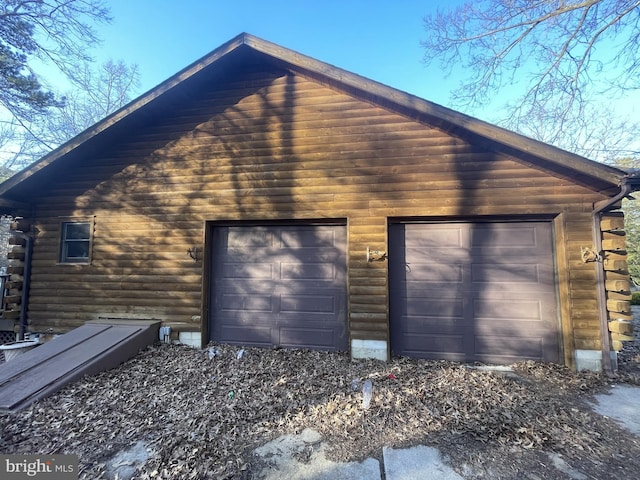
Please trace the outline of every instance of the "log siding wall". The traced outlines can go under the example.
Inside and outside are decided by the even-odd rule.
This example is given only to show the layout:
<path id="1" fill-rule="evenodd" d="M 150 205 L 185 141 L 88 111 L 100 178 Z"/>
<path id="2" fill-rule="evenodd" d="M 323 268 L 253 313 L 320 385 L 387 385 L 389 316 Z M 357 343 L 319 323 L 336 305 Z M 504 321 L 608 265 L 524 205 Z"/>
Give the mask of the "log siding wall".
<path id="1" fill-rule="evenodd" d="M 349 317 L 351 338 L 388 340 L 388 280 L 387 262 L 366 262 L 366 247 L 387 251 L 387 227 L 390 217 L 451 217 L 544 215 L 555 219 L 559 278 L 568 280 L 560 288 L 563 331 L 571 328 L 574 339 L 565 342 L 565 348 L 598 348 L 599 336 L 593 266 L 581 262 L 580 246 L 592 245 L 590 215 L 593 203 L 605 198 L 585 188 L 439 130 L 300 76 L 278 72 L 259 72 L 193 97 L 173 112 L 72 169 L 49 190 L 38 193 L 34 223 L 37 232 L 29 316 L 34 328 L 68 329 L 100 316 L 135 316 L 182 322 L 195 331 L 201 329 L 204 254 L 195 261 L 186 254 L 189 247 L 204 252 L 205 225 L 207 221 L 346 218 L 348 222 L 348 267 Z M 91 265 L 57 265 L 61 220 L 95 218 Z"/>

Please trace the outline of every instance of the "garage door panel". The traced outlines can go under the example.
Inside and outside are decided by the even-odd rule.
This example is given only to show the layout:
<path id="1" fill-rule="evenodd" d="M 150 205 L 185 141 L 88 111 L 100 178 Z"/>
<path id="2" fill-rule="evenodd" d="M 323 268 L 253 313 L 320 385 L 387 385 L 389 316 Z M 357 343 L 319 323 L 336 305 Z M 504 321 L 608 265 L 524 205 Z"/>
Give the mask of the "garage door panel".
<path id="1" fill-rule="evenodd" d="M 273 248 L 275 241 L 273 232 L 265 227 L 255 227 L 250 230 L 230 229 L 226 231 L 226 236 L 221 239 L 221 246 L 227 251 L 232 251 L 235 249 L 245 250 L 247 248 L 255 249 L 256 248 L 264 249 L 266 247 Z"/>
<path id="2" fill-rule="evenodd" d="M 270 326 L 263 327 L 252 324 L 240 325 L 222 325 L 220 334 L 226 339 L 227 343 L 249 346 L 267 347 L 272 345 L 271 330 Z"/>
<path id="3" fill-rule="evenodd" d="M 278 342 L 281 347 L 296 348 L 302 345 L 314 349 L 330 350 L 334 348 L 336 341 L 334 329 L 308 328 L 285 328 L 279 330 L 279 338 Z"/>
<path id="4" fill-rule="evenodd" d="M 467 263 L 468 259 L 468 250 L 461 249 L 445 248 L 424 247 L 419 249 L 407 249 L 403 257 L 410 259 L 406 262 L 408 270 L 412 270 L 421 264 L 446 266 L 444 265 L 462 265 Z"/>
<path id="5" fill-rule="evenodd" d="M 273 281 L 254 281 L 228 282 L 229 286 L 221 286 L 218 294 L 227 295 L 269 295 L 276 296 L 285 294 L 292 295 L 302 295 L 317 292 L 319 296 L 323 294 L 330 295 L 341 295 L 343 292 L 332 282 L 309 280 L 297 280 L 290 282 L 282 282 L 275 280 Z"/>
<path id="6" fill-rule="evenodd" d="M 480 322 L 484 319 L 494 320 L 508 319 L 515 324 L 522 324 L 527 320 L 536 320 L 542 322 L 543 314 L 543 307 L 540 301 L 528 299 L 496 298 L 491 298 L 473 299 L 473 310 L 476 319 Z"/>
<path id="7" fill-rule="evenodd" d="M 280 297 L 281 301 L 281 312 L 309 313 L 324 314 L 336 314 L 335 296 L 331 295 L 297 295 L 293 296 L 289 295 L 283 295 Z"/>
<path id="8" fill-rule="evenodd" d="M 544 358 L 543 340 L 538 337 L 523 337 L 503 336 L 475 336 L 475 352 L 479 359 L 486 359 L 499 358 L 509 363 L 535 358 Z"/>
<path id="9" fill-rule="evenodd" d="M 225 278 L 266 279 L 271 279 L 273 276 L 273 267 L 271 264 L 263 263 L 253 263 L 248 261 L 243 263 L 225 263 L 222 267 L 222 276 Z"/>
<path id="10" fill-rule="evenodd" d="M 425 299 L 454 298 L 459 298 L 466 290 L 464 282 L 457 279 L 448 283 L 445 277 L 441 281 L 435 282 L 426 282 L 422 281 L 401 283 L 399 284 L 404 288 L 405 294 L 403 298 L 415 299 L 418 301 Z"/>
<path id="11" fill-rule="evenodd" d="M 285 262 L 281 263 L 280 279 L 285 280 L 323 280 L 332 281 L 337 278 L 336 271 L 333 265 L 329 265 L 323 262 L 309 263 L 306 262 L 302 263 L 299 262 L 305 260 L 301 260 L 295 263 L 291 263 Z"/>
<path id="12" fill-rule="evenodd" d="M 210 320 L 212 339 L 223 342 L 250 345 L 290 346 L 336 350 L 347 350 L 346 295 L 346 227 L 333 225 L 314 226 L 257 226 L 217 227 L 214 232 L 211 297 L 214 301 Z M 251 325 L 260 325 L 260 329 L 253 329 Z"/>
<path id="13" fill-rule="evenodd" d="M 500 361 L 505 358 L 557 360 L 559 353 L 557 334 L 557 313 L 551 229 L 550 222 L 530 222 L 522 223 L 494 222 L 493 223 L 411 224 L 390 225 L 390 291 L 392 351 L 397 354 L 431 358 L 433 348 L 427 338 L 453 334 L 451 328 L 458 328 L 464 340 L 461 344 L 466 350 L 453 352 L 457 355 L 462 352 L 467 361 L 492 361 Z M 426 352 L 419 353 L 421 341 Z M 508 346 L 505 338 L 512 339 Z"/>
<path id="14" fill-rule="evenodd" d="M 471 237 L 471 247 L 479 247 L 483 249 L 487 247 L 491 249 L 499 248 L 500 249 L 504 248 L 509 250 L 535 248 L 542 243 L 535 225 L 529 225 L 518 223 L 488 223 L 486 224 L 474 224 Z"/>
<path id="15" fill-rule="evenodd" d="M 471 281 L 475 283 L 504 284 L 509 285 L 520 284 L 519 288 L 524 284 L 531 284 L 535 285 L 541 283 L 549 285 L 551 279 L 548 272 L 541 271 L 541 267 L 536 264 L 524 264 L 520 263 L 511 265 L 499 264 L 473 264 L 471 267 Z"/>
<path id="16" fill-rule="evenodd" d="M 225 321 L 220 323 L 219 328 L 222 328 L 226 326 L 235 328 L 236 327 L 240 327 L 242 328 L 254 326 L 259 326 L 263 327 L 272 325 L 272 323 L 269 319 L 269 314 L 272 312 L 254 312 L 243 310 L 227 310 L 223 313 Z"/>
<path id="17" fill-rule="evenodd" d="M 457 282 L 462 283 L 463 279 L 463 268 L 462 264 L 449 263 L 445 264 L 436 262 L 426 263 L 417 263 L 414 261 L 407 265 L 407 269 L 410 270 L 413 281 L 418 282 L 441 282 L 444 280 L 450 283 L 453 282 Z"/>
<path id="18" fill-rule="evenodd" d="M 519 337 L 523 337 L 534 336 L 542 338 L 546 336 L 549 332 L 548 325 L 537 319 L 518 319 L 516 322 L 509 318 L 490 317 L 481 317 L 474 320 L 472 333 L 475 335 L 487 335 Z"/>
<path id="19" fill-rule="evenodd" d="M 272 301 L 272 296 L 268 295 L 244 294 L 224 294 L 220 296 L 220 309 L 229 312 L 233 311 L 246 312 L 272 312 L 274 309 Z"/>
<path id="20" fill-rule="evenodd" d="M 337 247 L 341 241 L 334 231 L 328 230 L 320 231 L 312 225 L 308 227 L 300 227 L 295 230 L 283 231 L 279 237 L 280 240 L 278 244 L 281 248 L 291 249 L 310 248 L 314 249 L 328 247 Z"/>
<path id="21" fill-rule="evenodd" d="M 404 245 L 407 250 L 414 249 L 423 249 L 427 248 L 432 249 L 449 249 L 453 247 L 462 247 L 464 243 L 465 231 L 460 227 L 453 225 L 438 225 L 431 229 L 430 235 L 426 236 L 420 235 L 412 235 L 411 232 L 422 230 L 421 225 L 417 225 L 405 224 L 406 231 L 409 233 L 404 240 Z"/>
<path id="22" fill-rule="evenodd" d="M 413 336 L 407 340 L 405 354 L 411 357 L 435 360 L 443 359 L 453 361 L 463 361 L 465 358 L 465 339 L 463 335 L 458 334 L 446 335 L 440 334 L 438 335 L 417 335 Z"/>
<path id="23" fill-rule="evenodd" d="M 412 336 L 436 335 L 461 335 L 467 331 L 467 327 L 472 327 L 473 325 L 465 321 L 464 317 L 450 317 L 424 316 L 419 318 L 413 317 L 405 317 L 405 320 L 410 320 L 405 323 L 401 333 Z"/>
<path id="24" fill-rule="evenodd" d="M 436 299 L 420 298 L 412 301 L 403 302 L 405 307 L 398 310 L 399 314 L 408 316 L 409 319 L 419 319 L 424 316 L 431 318 L 443 318 L 458 317 L 462 318 L 465 310 L 463 299 L 450 298 L 452 299 L 440 298 Z"/>

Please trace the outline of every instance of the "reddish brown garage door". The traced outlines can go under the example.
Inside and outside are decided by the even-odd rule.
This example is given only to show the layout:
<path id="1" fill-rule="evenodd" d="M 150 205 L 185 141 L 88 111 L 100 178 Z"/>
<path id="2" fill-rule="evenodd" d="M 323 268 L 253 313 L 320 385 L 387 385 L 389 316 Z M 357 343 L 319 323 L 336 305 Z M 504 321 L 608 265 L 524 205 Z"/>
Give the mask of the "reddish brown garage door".
<path id="1" fill-rule="evenodd" d="M 348 345 L 346 314 L 346 227 L 342 225 L 292 225 L 288 226 L 215 226 L 212 261 L 213 269 L 212 314 L 210 320 L 210 331 L 213 339 L 220 342 L 252 346 L 266 346 L 299 347 L 330 350 L 346 350 Z"/>
<path id="2" fill-rule="evenodd" d="M 390 277 L 391 345 L 393 354 L 423 358 L 496 363 L 509 363 L 525 359 L 557 361 L 559 354 L 551 224 L 547 222 L 531 222 L 515 223 L 501 222 L 497 223 L 437 223 L 395 224 L 390 226 Z"/>

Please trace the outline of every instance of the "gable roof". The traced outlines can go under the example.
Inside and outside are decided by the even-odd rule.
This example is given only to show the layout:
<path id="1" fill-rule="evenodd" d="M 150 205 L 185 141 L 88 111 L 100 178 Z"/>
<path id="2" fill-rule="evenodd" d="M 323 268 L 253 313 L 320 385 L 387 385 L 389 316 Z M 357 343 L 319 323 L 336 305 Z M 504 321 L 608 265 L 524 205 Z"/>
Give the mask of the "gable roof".
<path id="1" fill-rule="evenodd" d="M 28 202 L 30 192 L 47 183 L 51 173 L 58 172 L 71 163 L 88 157 L 115 138 L 119 133 L 129 131 L 187 96 L 190 88 L 223 77 L 247 64 L 265 62 L 286 70 L 299 73 L 355 96 L 457 135 L 487 144 L 491 149 L 515 156 L 521 160 L 582 184 L 607 196 L 616 195 L 625 172 L 518 134 L 379 83 L 245 33 L 242 33 L 80 134 L 12 177 L 0 185 L 0 207 L 19 206 L 19 202 Z"/>

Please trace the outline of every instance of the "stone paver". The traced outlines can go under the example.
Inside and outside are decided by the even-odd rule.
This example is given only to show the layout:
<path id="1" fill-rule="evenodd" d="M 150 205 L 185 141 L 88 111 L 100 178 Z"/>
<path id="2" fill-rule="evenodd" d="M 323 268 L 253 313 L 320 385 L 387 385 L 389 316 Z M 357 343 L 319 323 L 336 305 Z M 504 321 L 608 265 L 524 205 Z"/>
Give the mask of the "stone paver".
<path id="1" fill-rule="evenodd" d="M 338 463 L 328 460 L 325 455 L 326 444 L 321 443 L 321 436 L 313 430 L 306 429 L 299 435 L 286 435 L 274 440 L 255 450 L 256 455 L 261 458 L 265 465 L 261 471 L 257 472 L 256 478 L 267 480 L 280 480 L 284 479 L 299 480 L 358 480 L 365 479 L 378 480 L 382 477 L 378 460 L 369 458 L 360 463 L 353 462 L 343 463 Z"/>
<path id="2" fill-rule="evenodd" d="M 394 449 L 386 447 L 383 448 L 383 461 L 386 480 L 422 480 L 426 479 L 451 480 L 465 480 L 459 475 L 449 466 L 444 463 L 438 449 L 432 447 L 420 446 L 404 449 Z"/>

